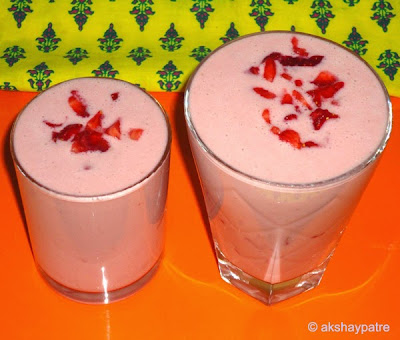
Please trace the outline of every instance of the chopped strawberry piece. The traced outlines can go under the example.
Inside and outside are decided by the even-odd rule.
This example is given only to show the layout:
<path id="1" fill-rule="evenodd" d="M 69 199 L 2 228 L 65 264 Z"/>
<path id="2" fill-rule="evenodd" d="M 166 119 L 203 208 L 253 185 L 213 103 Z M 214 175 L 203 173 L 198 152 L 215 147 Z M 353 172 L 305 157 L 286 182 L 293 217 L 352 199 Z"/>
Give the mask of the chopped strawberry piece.
<path id="1" fill-rule="evenodd" d="M 144 130 L 139 128 L 135 128 L 137 129 L 131 129 L 129 132 L 129 136 L 131 139 L 136 141 L 139 140 L 139 139 L 143 133 Z"/>
<path id="2" fill-rule="evenodd" d="M 278 52 L 274 52 L 265 57 L 263 61 L 264 63 L 266 59 L 268 59 L 277 60 L 281 65 L 286 66 L 297 66 L 312 67 L 317 65 L 321 62 L 324 57 L 319 55 L 311 56 L 312 57 L 302 56 L 297 56 L 297 57 L 282 55 L 282 54 Z M 297 51 L 300 52 L 301 48 Z"/>
<path id="3" fill-rule="evenodd" d="M 291 95 L 287 93 L 285 93 L 282 98 L 281 103 L 282 104 L 291 104 L 293 103 L 293 99 Z"/>
<path id="4" fill-rule="evenodd" d="M 267 99 L 272 99 L 276 97 L 277 96 L 273 93 L 267 90 L 262 88 L 257 87 L 252 89 L 261 96 Z"/>
<path id="5" fill-rule="evenodd" d="M 304 57 L 302 57 L 282 56 L 279 60 L 280 63 L 284 66 L 295 66 L 312 67 L 317 65 L 321 62 L 324 57 L 316 55 L 317 56 L 312 56 L 308 58 Z"/>
<path id="6" fill-rule="evenodd" d="M 120 121 L 119 119 L 115 122 L 105 130 L 105 133 L 109 135 L 118 139 L 120 139 L 121 134 L 120 127 Z"/>
<path id="7" fill-rule="evenodd" d="M 318 75 L 311 83 L 315 84 L 317 86 L 325 86 L 334 84 L 337 80 L 337 79 L 334 75 L 327 71 L 323 71 L 318 74 Z"/>
<path id="8" fill-rule="evenodd" d="M 280 133 L 280 129 L 278 127 L 274 126 L 269 130 L 274 134 L 277 135 L 281 134 Z"/>
<path id="9" fill-rule="evenodd" d="M 290 129 L 289 129 L 282 131 L 279 135 L 279 139 L 282 141 L 289 143 L 295 148 L 297 149 L 301 149 L 302 145 L 299 134 L 295 131 Z"/>
<path id="10" fill-rule="evenodd" d="M 102 112 L 103 111 L 98 111 L 95 116 L 94 116 L 87 122 L 86 127 L 92 130 L 96 130 L 100 131 L 102 127 L 102 120 L 104 116 Z"/>
<path id="11" fill-rule="evenodd" d="M 250 73 L 257 75 L 259 74 L 259 67 L 253 67 L 255 66 L 251 67 L 250 66 L 249 72 L 250 70 Z"/>
<path id="12" fill-rule="evenodd" d="M 268 81 L 272 83 L 276 75 L 276 67 L 275 62 L 273 58 L 267 57 L 264 62 L 265 66 L 264 67 L 264 78 Z"/>
<path id="13" fill-rule="evenodd" d="M 54 131 L 52 134 L 52 139 L 55 143 L 58 140 L 67 141 L 72 137 L 79 133 L 83 126 L 82 124 L 72 124 L 65 126 L 61 131 L 57 132 Z"/>
<path id="14" fill-rule="evenodd" d="M 298 101 L 304 106 L 311 110 L 311 106 L 310 105 L 306 100 L 301 93 L 295 90 L 293 90 L 292 94 L 294 98 Z"/>
<path id="15" fill-rule="evenodd" d="M 270 111 L 267 109 L 265 109 L 262 114 L 262 116 L 266 123 L 270 124 L 271 123 L 270 118 Z"/>
<path id="16" fill-rule="evenodd" d="M 313 90 L 307 91 L 307 95 L 308 94 L 313 98 L 313 102 L 319 107 L 321 106 L 322 102 L 322 97 L 320 92 L 318 88 Z"/>
<path id="17" fill-rule="evenodd" d="M 113 93 L 111 95 L 112 100 L 115 101 L 119 98 L 119 93 L 117 92 Z"/>
<path id="18" fill-rule="evenodd" d="M 308 141 L 304 143 L 303 146 L 304 147 L 316 147 L 320 146 L 316 143 L 312 141 Z"/>
<path id="19" fill-rule="evenodd" d="M 314 103 L 319 107 L 321 106 L 323 97 L 324 98 L 331 98 L 344 86 L 344 82 L 337 82 L 330 85 L 318 87 L 312 90 L 306 92 L 313 98 Z"/>
<path id="20" fill-rule="evenodd" d="M 320 88 L 320 93 L 322 97 L 327 98 L 332 98 L 340 89 L 344 87 L 344 82 L 337 82 L 333 84 L 332 85 Z"/>
<path id="21" fill-rule="evenodd" d="M 293 120 L 298 118 L 296 114 L 290 114 L 284 117 L 285 122 L 286 121 L 288 121 Z"/>
<path id="22" fill-rule="evenodd" d="M 282 73 L 281 76 L 283 78 L 290 81 L 291 79 L 292 81 L 292 76 L 290 76 L 290 75 L 286 73 Z"/>
<path id="23" fill-rule="evenodd" d="M 318 108 L 310 114 L 311 120 L 312 118 L 314 128 L 315 130 L 319 130 L 327 120 L 331 119 L 335 119 L 339 118 L 339 116 L 325 109 Z"/>
<path id="24" fill-rule="evenodd" d="M 262 63 L 264 63 L 266 59 L 279 60 L 282 56 L 282 54 L 278 52 L 273 52 L 267 56 L 263 59 Z"/>
<path id="25" fill-rule="evenodd" d="M 89 129 L 85 129 L 79 133 L 75 135 L 71 148 L 71 151 L 75 153 L 98 151 L 104 152 L 108 150 L 110 146 L 108 142 L 102 137 L 103 135 L 102 133 Z"/>
<path id="26" fill-rule="evenodd" d="M 81 117 L 89 117 L 90 115 L 87 111 L 86 105 L 84 104 L 83 100 L 78 93 L 78 92 L 73 90 L 72 92 L 71 90 L 71 96 L 68 98 L 68 102 L 70 106 L 77 115 Z"/>
<path id="27" fill-rule="evenodd" d="M 43 120 L 44 123 L 48 126 L 52 128 L 59 127 L 63 125 L 63 123 L 52 123 L 46 120 Z"/>
<path id="28" fill-rule="evenodd" d="M 296 79 L 295 82 L 294 82 L 297 87 L 301 87 L 303 84 L 303 83 L 300 79 Z"/>
<path id="29" fill-rule="evenodd" d="M 309 55 L 307 51 L 303 48 L 298 47 L 298 39 L 295 37 L 293 37 L 291 41 L 292 43 L 293 51 L 297 54 L 301 56 L 306 57 Z"/>

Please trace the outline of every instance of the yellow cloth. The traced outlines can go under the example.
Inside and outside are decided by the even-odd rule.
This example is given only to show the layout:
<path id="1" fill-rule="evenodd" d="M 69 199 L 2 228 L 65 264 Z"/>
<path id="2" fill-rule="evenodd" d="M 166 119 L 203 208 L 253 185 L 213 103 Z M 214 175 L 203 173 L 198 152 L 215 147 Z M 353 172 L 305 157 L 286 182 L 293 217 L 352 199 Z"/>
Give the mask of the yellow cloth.
<path id="1" fill-rule="evenodd" d="M 238 36 L 265 30 L 293 30 L 315 34 L 336 41 L 358 53 L 375 68 L 385 83 L 391 95 L 400 95 L 400 0 L 334 0 L 328 1 L 292 0 L 88 0 L 1 0 L 0 5 L 0 88 L 34 91 L 43 90 L 50 86 L 70 78 L 86 76 L 100 76 L 120 78 L 139 85 L 149 91 L 182 91 L 188 78 L 203 57 L 220 45 Z"/>

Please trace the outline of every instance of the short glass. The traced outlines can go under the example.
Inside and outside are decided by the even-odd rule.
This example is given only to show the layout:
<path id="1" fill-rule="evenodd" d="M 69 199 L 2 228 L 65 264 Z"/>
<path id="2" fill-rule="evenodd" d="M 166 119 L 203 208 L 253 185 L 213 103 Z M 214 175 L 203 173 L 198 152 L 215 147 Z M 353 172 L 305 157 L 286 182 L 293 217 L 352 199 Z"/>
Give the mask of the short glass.
<path id="1" fill-rule="evenodd" d="M 153 277 L 160 263 L 164 246 L 165 207 L 168 183 L 171 139 L 171 131 L 168 117 L 161 105 L 149 94 L 132 84 L 118 80 L 105 78 L 97 81 L 112 89 L 115 84 L 124 83 L 128 88 L 133 87 L 154 104 L 159 112 L 167 133 L 167 141 L 161 158 L 148 173 L 143 175 L 141 179 L 122 189 L 102 194 L 83 195 L 60 192 L 44 185 L 34 178 L 21 164 L 18 154 L 15 149 L 15 131 L 26 110 L 40 98 L 43 99 L 63 84 L 94 78 L 80 78 L 68 81 L 52 87 L 37 96 L 21 111 L 14 124 L 11 134 L 11 151 L 15 167 L 31 245 L 36 265 L 41 275 L 50 286 L 63 295 L 78 302 L 104 304 L 122 299 L 134 293 Z"/>
<path id="2" fill-rule="evenodd" d="M 245 173 L 222 160 L 201 138 L 192 119 L 190 100 L 193 91 L 192 85 L 196 75 L 204 73 L 203 64 L 216 53 L 237 41 L 259 34 L 274 34 L 274 32 L 266 32 L 241 37 L 220 47 L 209 55 L 197 68 L 188 83 L 185 94 L 185 116 L 191 148 L 201 183 L 206 206 L 220 274 L 223 280 L 268 305 L 276 303 L 316 287 L 319 283 L 350 218 L 374 170 L 390 136 L 392 124 L 392 114 L 389 96 L 382 82 L 373 70 L 368 66 L 380 82 L 387 100 L 387 127 L 380 143 L 370 156 L 345 173 L 327 180 L 302 184 L 289 184 L 262 180 Z M 229 77 L 229 75 L 218 73 L 216 77 Z M 213 95 L 213 91 L 207 91 L 209 98 Z"/>

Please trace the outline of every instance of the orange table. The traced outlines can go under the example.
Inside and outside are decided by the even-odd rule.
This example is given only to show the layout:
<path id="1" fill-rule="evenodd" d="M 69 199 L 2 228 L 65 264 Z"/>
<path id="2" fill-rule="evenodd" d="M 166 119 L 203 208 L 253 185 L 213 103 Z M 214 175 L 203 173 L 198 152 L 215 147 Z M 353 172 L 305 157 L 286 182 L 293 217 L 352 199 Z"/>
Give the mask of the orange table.
<path id="1" fill-rule="evenodd" d="M 198 181 L 187 140 L 184 124 L 182 94 L 153 93 L 166 109 L 171 119 L 173 132 L 170 186 L 167 207 L 167 233 L 165 255 L 159 270 L 150 283 L 134 295 L 122 301 L 102 306 L 80 304 L 69 300 L 52 291 L 41 278 L 35 268 L 24 223 L 21 205 L 11 162 L 8 142 L 10 126 L 17 113 L 35 93 L 0 92 L 0 136 L 3 146 L 0 174 L 1 199 L 0 260 L 1 276 L 0 281 L 1 303 L 0 319 L 2 339 L 75 339 L 218 339 L 268 339 L 293 339 L 352 338 L 356 333 L 334 332 L 333 324 L 350 329 L 352 324 L 388 324 L 390 332 L 362 334 L 362 339 L 400 339 L 399 289 L 400 249 L 399 207 L 400 171 L 399 151 L 400 146 L 400 99 L 392 98 L 395 108 L 394 132 L 376 173 L 369 185 L 346 231 L 319 287 L 287 301 L 268 307 L 222 281 L 219 276 L 206 221 L 206 214 Z M 319 327 L 316 332 L 309 332 L 308 324 L 315 321 Z"/>

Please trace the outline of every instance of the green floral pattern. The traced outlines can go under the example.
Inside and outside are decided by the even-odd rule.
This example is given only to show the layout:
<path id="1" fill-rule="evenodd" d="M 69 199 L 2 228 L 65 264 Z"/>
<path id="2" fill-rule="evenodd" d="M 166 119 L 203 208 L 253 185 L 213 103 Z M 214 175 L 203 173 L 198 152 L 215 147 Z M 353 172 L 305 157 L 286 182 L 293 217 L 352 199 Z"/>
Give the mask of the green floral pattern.
<path id="1" fill-rule="evenodd" d="M 117 50 L 121 47 L 120 44 L 123 40 L 124 39 L 119 38 L 115 30 L 114 31 L 114 26 L 111 22 L 108 29 L 104 32 L 103 38 L 99 38 L 98 40 L 100 43 L 99 48 L 103 51 L 109 53 L 113 52 Z"/>
<path id="2" fill-rule="evenodd" d="M 368 42 L 367 40 L 363 40 L 362 37 L 357 31 L 356 27 L 353 27 L 351 32 L 348 37 L 348 40 L 344 41 L 343 42 L 344 45 L 355 53 L 361 56 L 365 54 L 367 51 L 366 45 L 367 47 Z"/>
<path id="3" fill-rule="evenodd" d="M 13 13 L 13 16 L 18 28 L 21 28 L 23 22 L 28 14 L 33 12 L 30 6 L 32 2 L 31 0 L 11 0 L 12 6 L 7 10 L 12 13 Z"/>
<path id="4" fill-rule="evenodd" d="M 163 67 L 164 68 L 156 73 L 160 76 L 161 80 L 158 81 L 159 84 L 161 89 L 170 92 L 174 90 L 177 90 L 179 86 L 182 82 L 178 80 L 183 73 L 183 72 L 178 70 L 176 66 L 174 65 L 173 61 L 170 61 Z"/>
<path id="5" fill-rule="evenodd" d="M 132 49 L 127 57 L 132 59 L 139 66 L 147 59 L 151 57 L 151 51 L 148 49 L 142 47 L 139 47 Z"/>
<path id="6" fill-rule="evenodd" d="M 135 16 L 136 23 L 140 26 L 140 31 L 144 31 L 144 26 L 148 23 L 150 16 L 154 15 L 155 13 L 152 9 L 153 1 L 151 0 L 136 0 L 132 1 L 133 6 L 134 5 L 132 10 L 129 13 Z"/>
<path id="7" fill-rule="evenodd" d="M 64 57 L 65 58 L 66 58 L 74 65 L 86 58 L 89 58 L 88 53 L 88 51 L 79 47 L 78 47 L 68 51 Z"/>
<path id="8" fill-rule="evenodd" d="M 163 37 L 159 39 L 162 42 L 161 47 L 165 50 L 172 52 L 182 47 L 182 46 L 181 42 L 185 39 L 184 38 L 179 36 L 177 31 L 176 31 L 174 23 L 171 23 L 169 29 L 168 29 Z"/>
<path id="9" fill-rule="evenodd" d="M 0 57 L 4 59 L 5 59 L 6 63 L 11 67 L 20 60 L 20 59 L 25 58 L 25 50 L 22 48 L 18 46 L 13 46 L 5 49 L 4 52 L 3 56 Z"/>
<path id="10" fill-rule="evenodd" d="M 400 67 L 400 59 L 399 54 L 390 50 L 387 50 L 379 56 L 378 60 L 380 61 L 379 65 L 377 65 L 378 68 L 383 69 L 384 73 L 393 81 L 397 72 Z"/>
<path id="11" fill-rule="evenodd" d="M 49 23 L 47 27 L 44 31 L 41 37 L 35 38 L 38 43 L 37 47 L 39 51 L 46 53 L 52 52 L 58 48 L 58 44 L 61 40 L 62 39 L 56 37 L 56 34 L 52 27 L 52 23 Z"/>
<path id="12" fill-rule="evenodd" d="M 196 20 L 200 23 L 200 28 L 204 29 L 205 25 L 205 23 L 208 19 L 210 13 L 214 11 L 213 6 L 212 8 L 211 1 L 213 0 L 194 0 L 195 4 L 193 6 L 190 10 L 195 13 Z"/>
<path id="13" fill-rule="evenodd" d="M 48 68 L 48 67 L 45 62 L 43 62 L 38 65 L 33 68 L 35 69 L 29 70 L 27 71 L 31 78 L 27 79 L 32 89 L 39 91 L 42 91 L 46 89 L 50 86 L 51 81 L 50 76 L 54 71 Z"/>
<path id="14" fill-rule="evenodd" d="M 68 13 L 73 16 L 75 21 L 78 26 L 78 29 L 81 31 L 88 20 L 89 16 L 94 14 L 94 13 L 91 9 L 90 5 L 92 5 L 92 1 L 90 0 L 73 0 L 72 3 L 73 7 L 72 8 Z"/>

